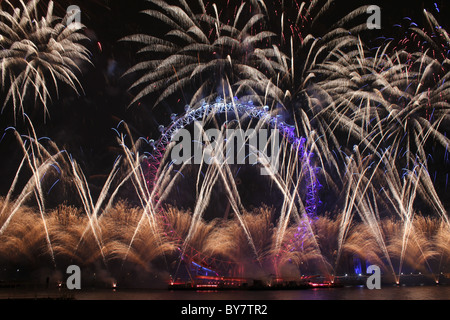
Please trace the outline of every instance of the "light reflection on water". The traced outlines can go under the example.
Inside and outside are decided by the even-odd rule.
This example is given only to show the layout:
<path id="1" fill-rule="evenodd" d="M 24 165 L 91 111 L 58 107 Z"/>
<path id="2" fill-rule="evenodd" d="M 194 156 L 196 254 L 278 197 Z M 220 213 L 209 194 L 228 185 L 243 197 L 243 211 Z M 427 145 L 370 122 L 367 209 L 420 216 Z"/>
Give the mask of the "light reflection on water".
<path id="1" fill-rule="evenodd" d="M 353 287 L 319 289 L 297 290 L 246 291 L 185 291 L 118 289 L 119 290 L 86 289 L 82 289 L 78 291 L 66 291 L 62 293 L 54 291 L 25 291 L 6 289 L 0 290 L 0 299 L 17 298 L 43 298 L 48 296 L 56 298 L 62 296 L 64 293 L 78 300 L 450 300 L 450 286 L 387 286 L 383 287 L 379 290 L 370 290 L 363 286 L 351 286 Z"/>
<path id="2" fill-rule="evenodd" d="M 299 290 L 248 291 L 218 291 L 214 292 L 190 291 L 162 291 L 138 292 L 134 291 L 111 292 L 110 295 L 105 295 L 104 298 L 150 299 L 187 300 L 201 299 L 216 300 L 355 300 L 359 299 L 368 300 L 450 300 L 450 286 L 435 286 L 401 287 L 392 286 L 383 288 L 379 290 L 370 290 L 363 286 L 359 287 L 353 287 Z M 89 299 L 95 298 L 90 293 L 76 298 L 81 299 L 85 297 Z"/>

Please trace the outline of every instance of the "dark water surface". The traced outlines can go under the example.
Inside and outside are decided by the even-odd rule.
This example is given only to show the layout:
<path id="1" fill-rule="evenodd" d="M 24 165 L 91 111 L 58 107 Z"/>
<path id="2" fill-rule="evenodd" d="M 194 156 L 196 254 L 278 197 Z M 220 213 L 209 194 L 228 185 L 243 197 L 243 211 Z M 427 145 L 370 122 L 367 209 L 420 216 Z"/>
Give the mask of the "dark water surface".
<path id="1" fill-rule="evenodd" d="M 48 297 L 53 298 L 72 298 L 76 300 L 254 300 L 341 300 L 450 300 L 450 286 L 383 286 L 378 290 L 374 289 L 370 290 L 363 286 L 351 286 L 340 288 L 325 288 L 301 290 L 240 291 L 187 291 L 118 289 L 116 290 L 96 289 L 66 290 L 62 291 L 50 290 L 38 290 L 0 289 L 0 299 L 43 299 Z"/>
<path id="2" fill-rule="evenodd" d="M 365 287 L 323 288 L 318 289 L 296 290 L 251 291 L 217 291 L 213 292 L 197 291 L 167 291 L 163 290 L 153 291 L 126 291 L 106 292 L 102 293 L 98 292 L 81 292 L 75 295 L 75 299 L 120 299 L 181 300 L 354 300 L 358 299 L 371 300 L 450 300 L 450 286 L 399 287 L 393 286 L 383 288 L 379 290 L 370 290 Z"/>

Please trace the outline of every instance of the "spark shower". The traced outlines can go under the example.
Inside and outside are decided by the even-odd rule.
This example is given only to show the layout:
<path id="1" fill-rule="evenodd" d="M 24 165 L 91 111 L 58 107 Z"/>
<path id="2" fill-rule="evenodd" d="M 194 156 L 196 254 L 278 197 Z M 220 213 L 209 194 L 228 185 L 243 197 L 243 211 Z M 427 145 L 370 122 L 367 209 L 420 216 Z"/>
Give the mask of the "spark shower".
<path id="1" fill-rule="evenodd" d="M 81 144 L 70 150 L 62 138 L 42 135 L 56 121 L 51 118 L 61 108 L 77 114 L 72 108 L 82 101 L 93 104 L 86 82 L 93 70 L 102 68 L 99 59 L 106 50 L 85 18 L 96 14 L 80 4 L 82 23 L 66 28 L 74 13 L 66 13 L 65 1 L 1 1 L 0 28 L 0 64 L 3 131 L 0 142 L 21 156 L 5 170 L 15 172 L 1 181 L 6 191 L 0 197 L 0 263 L 7 278 L 18 279 L 17 270 L 25 270 L 25 277 L 44 277 L 50 273 L 57 277 L 69 265 L 77 265 L 88 274 L 101 274 L 105 283 L 127 282 L 131 274 L 167 279 L 180 271 L 181 264 L 193 264 L 220 274 L 255 278 L 321 275 L 332 280 L 337 276 L 361 271 L 361 265 L 379 265 L 387 282 L 401 283 L 403 274 L 420 272 L 438 283 L 441 274 L 450 273 L 450 229 L 448 197 L 450 105 L 449 62 L 450 39 L 436 5 L 421 11 L 422 26 L 409 17 L 401 18 L 388 30 L 374 30 L 366 25 L 370 3 L 340 9 L 338 1 L 191 1 L 142 0 L 135 15 L 154 28 L 140 28 L 115 40 L 113 45 L 134 58 L 119 76 L 112 57 L 102 78 L 127 84 L 122 110 L 139 110 L 151 120 L 152 126 L 142 126 L 143 118 L 116 119 L 113 128 L 107 134 L 115 138 L 112 161 L 101 166 L 108 169 L 98 184 L 95 173 L 73 153 Z M 252 161 L 235 161 L 241 155 L 226 132 L 249 132 L 264 130 L 273 134 L 252 153 L 252 135 L 243 135 L 241 141 Z M 189 156 L 188 145 L 199 151 L 196 156 L 209 161 L 174 161 L 172 154 Z M 177 144 L 180 133 L 191 133 L 189 142 Z M 215 150 L 234 161 L 216 161 Z M 86 112 L 83 124 L 97 121 Z M 107 93 L 94 93 L 95 99 L 106 99 Z M 91 4 L 103 8 L 106 2 L 98 0 Z M 271 149 L 277 139 L 278 150 Z"/>

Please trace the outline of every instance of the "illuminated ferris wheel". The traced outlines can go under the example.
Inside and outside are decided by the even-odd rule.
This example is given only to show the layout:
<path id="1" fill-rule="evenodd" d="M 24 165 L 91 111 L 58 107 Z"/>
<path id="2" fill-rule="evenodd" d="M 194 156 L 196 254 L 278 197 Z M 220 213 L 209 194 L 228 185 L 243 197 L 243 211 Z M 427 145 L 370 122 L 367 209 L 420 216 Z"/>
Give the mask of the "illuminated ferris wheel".
<path id="1" fill-rule="evenodd" d="M 156 141 L 150 140 L 150 145 L 154 148 L 151 156 L 147 157 L 145 174 L 149 189 L 159 188 L 157 182 L 164 169 L 170 166 L 175 167 L 177 162 L 170 158 L 169 154 L 178 135 L 181 130 L 192 130 L 194 124 L 205 129 L 213 123 L 217 126 L 229 128 L 235 127 L 244 128 L 265 128 L 278 135 L 284 150 L 289 150 L 289 158 L 285 151 L 279 152 L 277 157 L 284 160 L 279 160 L 277 170 L 282 172 L 295 169 L 284 164 L 285 158 L 294 159 L 296 163 L 295 170 L 301 170 L 301 183 L 297 183 L 296 191 L 304 213 L 310 220 L 315 217 L 319 202 L 318 193 L 320 186 L 317 176 L 318 168 L 314 166 L 314 155 L 310 150 L 307 139 L 296 136 L 295 127 L 283 121 L 281 117 L 272 115 L 268 106 L 256 106 L 251 102 L 242 103 L 236 98 L 230 101 L 219 99 L 210 104 L 203 101 L 200 107 L 192 109 L 188 106 L 185 107 L 185 113 L 181 116 L 171 115 L 171 123 L 168 127 L 160 126 L 161 138 Z M 239 262 L 226 260 L 206 254 L 189 245 L 179 236 L 169 222 L 167 225 L 168 233 L 180 243 L 179 254 L 181 260 L 207 272 L 214 273 L 218 271 L 222 274 L 236 274 L 239 267 Z M 254 164 L 241 164 L 241 166 L 254 166 Z M 182 169 L 173 171 L 180 173 Z M 227 212 L 224 216 L 229 216 Z"/>

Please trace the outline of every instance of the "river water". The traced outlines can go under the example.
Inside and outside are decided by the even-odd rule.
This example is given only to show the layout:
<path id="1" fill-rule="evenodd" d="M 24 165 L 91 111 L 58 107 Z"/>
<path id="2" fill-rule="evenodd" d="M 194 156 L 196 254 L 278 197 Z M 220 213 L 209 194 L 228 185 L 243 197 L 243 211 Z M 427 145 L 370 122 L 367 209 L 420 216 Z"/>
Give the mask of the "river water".
<path id="1" fill-rule="evenodd" d="M 372 290 L 368 289 L 364 286 L 351 286 L 339 288 L 322 288 L 302 290 L 236 291 L 186 291 L 121 289 L 114 290 L 98 289 L 89 289 L 57 291 L 51 290 L 30 290 L 24 291 L 16 289 L 0 289 L 0 299 L 30 299 L 67 297 L 68 296 L 77 300 L 250 300 L 254 301 L 275 300 L 450 300 L 450 286 L 446 285 L 439 286 L 383 286 L 378 290 L 374 289 Z"/>

